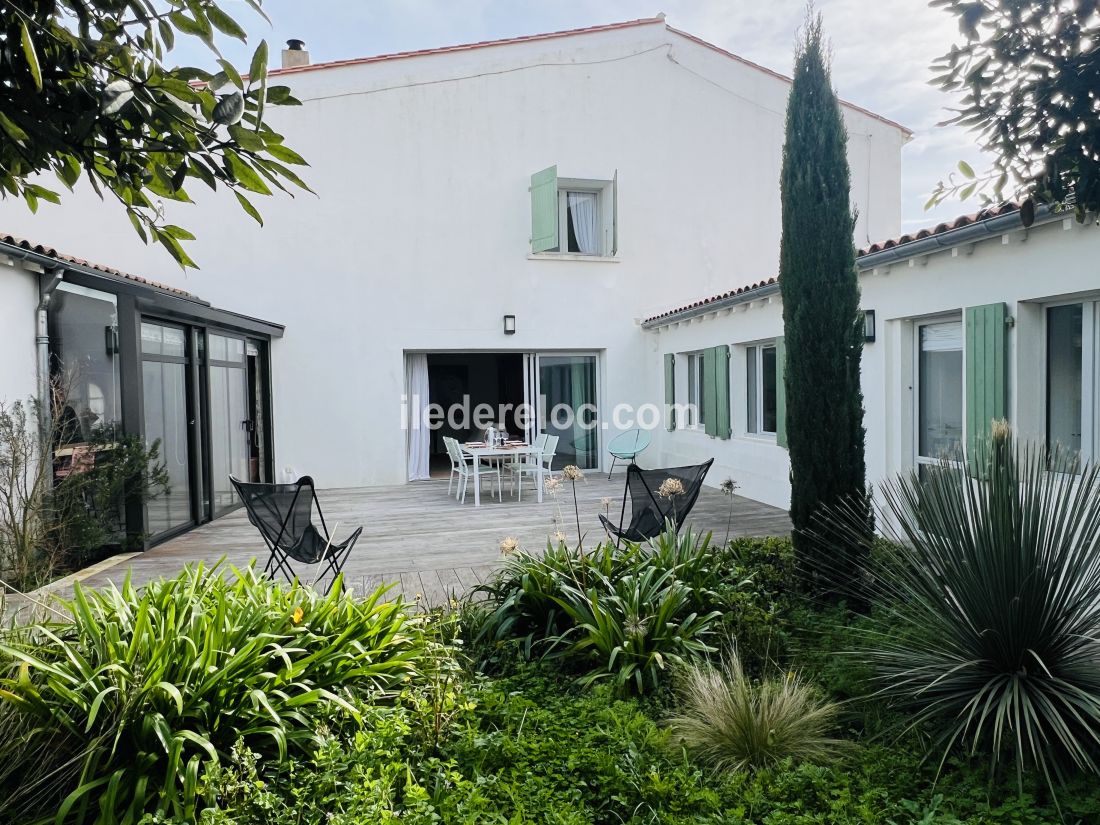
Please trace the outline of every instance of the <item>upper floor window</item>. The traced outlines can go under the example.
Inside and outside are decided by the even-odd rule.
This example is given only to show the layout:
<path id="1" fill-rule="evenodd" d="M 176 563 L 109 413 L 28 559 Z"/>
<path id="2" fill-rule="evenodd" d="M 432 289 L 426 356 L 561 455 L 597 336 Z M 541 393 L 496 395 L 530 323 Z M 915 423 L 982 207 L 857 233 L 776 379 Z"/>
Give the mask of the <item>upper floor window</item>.
<path id="1" fill-rule="evenodd" d="M 746 364 L 747 432 L 754 434 L 775 434 L 777 430 L 777 351 L 775 343 L 766 343 L 746 347 Z"/>
<path id="2" fill-rule="evenodd" d="M 593 180 L 558 177 L 557 167 L 553 166 L 535 174 L 531 179 L 531 253 L 561 253 L 580 256 L 611 257 L 617 253 L 616 222 L 616 176 L 611 180 Z"/>

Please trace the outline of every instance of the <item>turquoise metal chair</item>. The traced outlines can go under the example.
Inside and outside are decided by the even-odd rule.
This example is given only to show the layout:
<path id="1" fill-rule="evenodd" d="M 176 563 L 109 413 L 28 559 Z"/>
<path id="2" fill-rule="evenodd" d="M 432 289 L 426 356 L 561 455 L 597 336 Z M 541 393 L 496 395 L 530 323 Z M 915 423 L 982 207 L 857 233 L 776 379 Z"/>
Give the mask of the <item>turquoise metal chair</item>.
<path id="1" fill-rule="evenodd" d="M 651 434 L 647 431 L 639 429 L 633 429 L 622 433 L 611 440 L 608 446 L 608 451 L 614 457 L 609 473 L 608 479 L 610 480 L 616 463 L 619 459 L 635 464 L 636 456 L 646 449 L 651 443 Z"/>

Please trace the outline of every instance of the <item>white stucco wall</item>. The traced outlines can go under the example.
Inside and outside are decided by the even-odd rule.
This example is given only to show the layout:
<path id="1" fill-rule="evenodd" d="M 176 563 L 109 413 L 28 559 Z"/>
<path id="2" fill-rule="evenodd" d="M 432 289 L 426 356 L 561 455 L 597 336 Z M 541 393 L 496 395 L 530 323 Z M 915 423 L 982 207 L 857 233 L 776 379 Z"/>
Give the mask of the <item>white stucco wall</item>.
<path id="1" fill-rule="evenodd" d="M 938 317 L 962 319 L 963 308 L 1004 301 L 1015 324 L 1008 329 L 1008 417 L 1023 439 L 1044 438 L 1046 400 L 1044 304 L 1068 299 L 1095 300 L 1100 296 L 1100 228 L 1094 223 L 1082 225 L 1067 217 L 1026 230 L 1016 229 L 983 241 L 861 273 L 862 308 L 876 310 L 877 340 L 865 346 L 862 363 L 868 480 L 874 483 L 912 467 L 915 459 L 913 382 L 917 322 Z M 744 344 L 782 335 L 782 306 L 778 295 L 680 324 L 661 327 L 649 333 L 649 376 L 656 376 L 650 395 L 663 400 L 661 361 L 664 353 L 680 353 L 725 343 L 732 346 L 731 395 L 733 438 L 724 441 L 695 431 L 662 432 L 657 439 L 661 463 L 668 466 L 716 457 L 709 482 L 716 484 L 728 476 L 739 481 L 743 495 L 778 506 L 789 506 L 789 464 L 787 453 L 768 437 L 745 435 Z M 681 386 L 676 398 L 685 398 Z"/>
<path id="2" fill-rule="evenodd" d="M 38 279 L 36 275 L 23 269 L 19 262 L 0 256 L 0 334 L 3 340 L 0 350 L 0 401 L 8 404 L 34 397 L 37 391 L 36 332 L 36 308 L 38 301 Z"/>
<path id="3" fill-rule="evenodd" d="M 602 406 L 651 401 L 649 341 L 634 321 L 657 309 L 776 274 L 780 228 L 778 184 L 787 82 L 652 24 L 614 31 L 284 75 L 303 107 L 274 111 L 271 122 L 312 165 L 302 173 L 318 195 L 254 199 L 266 218 L 262 229 L 241 213 L 229 193 L 194 191 L 197 206 L 172 207 L 169 215 L 200 237 L 189 249 L 203 269 L 183 275 L 160 249 L 141 246 L 122 212 L 80 193 L 32 218 L 9 202 L 0 203 L 0 225 L 61 249 L 190 290 L 217 306 L 286 324 L 286 336 L 272 345 L 276 469 L 312 474 L 322 486 L 389 484 L 405 480 L 405 442 L 399 427 L 405 350 L 592 350 L 601 353 Z M 562 177 L 608 180 L 618 171 L 619 256 L 617 262 L 529 260 L 530 174 L 554 164 Z M 857 239 L 898 233 L 901 129 L 849 107 L 853 193 L 860 215 Z M 500 328 L 503 314 L 517 315 L 517 334 L 505 337 Z"/>

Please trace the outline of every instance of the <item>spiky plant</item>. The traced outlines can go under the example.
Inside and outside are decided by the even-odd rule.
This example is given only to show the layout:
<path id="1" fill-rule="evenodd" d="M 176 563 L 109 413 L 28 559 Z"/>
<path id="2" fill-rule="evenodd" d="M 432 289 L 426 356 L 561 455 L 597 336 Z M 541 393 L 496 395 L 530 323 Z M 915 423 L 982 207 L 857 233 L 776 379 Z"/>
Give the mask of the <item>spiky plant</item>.
<path id="1" fill-rule="evenodd" d="M 795 671 L 753 682 L 745 673 L 736 647 L 730 646 L 719 667 L 709 663 L 694 664 L 682 672 L 678 687 L 680 712 L 667 720 L 673 742 L 685 748 L 701 761 L 719 770 L 738 771 L 766 768 L 786 759 L 798 762 L 822 762 L 849 744 L 828 735 L 838 716 L 839 706 L 822 698 L 819 692 Z"/>
<path id="2" fill-rule="evenodd" d="M 997 426 L 990 440 L 959 464 L 944 462 L 920 475 L 912 473 L 884 486 L 885 526 L 890 524 L 899 552 L 874 554 L 869 569 L 873 596 L 889 630 L 868 634 L 861 655 L 873 663 L 882 695 L 909 712 L 912 724 L 929 727 L 937 734 L 932 741 L 944 760 L 956 747 L 989 759 L 991 770 L 1013 763 L 1022 788 L 1024 771 L 1037 767 L 1051 787 L 1073 770 L 1100 774 L 1100 469 L 1034 446 L 1016 446 L 1006 426 Z"/>

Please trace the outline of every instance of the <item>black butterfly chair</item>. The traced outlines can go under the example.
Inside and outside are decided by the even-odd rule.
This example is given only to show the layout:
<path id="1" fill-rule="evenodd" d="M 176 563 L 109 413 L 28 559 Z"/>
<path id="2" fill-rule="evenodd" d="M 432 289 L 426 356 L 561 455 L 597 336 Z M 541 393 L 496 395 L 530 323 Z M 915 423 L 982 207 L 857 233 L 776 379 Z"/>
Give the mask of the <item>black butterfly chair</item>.
<path id="1" fill-rule="evenodd" d="M 637 542 L 644 541 L 660 534 L 664 529 L 666 520 L 671 521 L 677 531 L 698 499 L 704 480 L 713 462 L 711 458 L 703 464 L 682 467 L 644 470 L 632 463 L 628 466 L 622 509 L 618 526 L 601 514 L 599 518 L 610 536 L 615 536 L 617 545 L 621 539 Z M 676 479 L 681 482 L 684 492 L 669 496 L 661 496 L 658 491 L 666 479 Z M 629 524 L 624 526 L 627 496 L 631 505 L 631 518 Z"/>
<path id="2" fill-rule="evenodd" d="M 338 544 L 332 543 L 316 494 L 314 483 L 311 477 L 305 475 L 293 484 L 271 484 L 243 482 L 230 475 L 230 480 L 241 498 L 251 523 L 257 527 L 270 551 L 270 557 L 264 569 L 265 574 L 273 575 L 280 570 L 288 581 L 294 581 L 297 575 L 291 566 L 291 561 L 311 565 L 325 563 L 313 580 L 314 585 L 331 571 L 332 579 L 324 590 L 327 594 L 363 530 L 360 526 L 348 539 Z M 321 531 L 312 524 L 312 512 L 315 506 L 321 523 Z"/>

